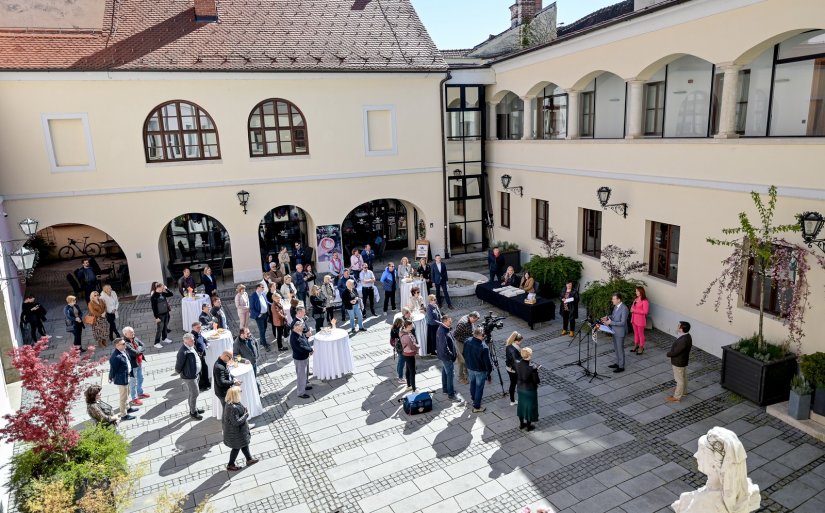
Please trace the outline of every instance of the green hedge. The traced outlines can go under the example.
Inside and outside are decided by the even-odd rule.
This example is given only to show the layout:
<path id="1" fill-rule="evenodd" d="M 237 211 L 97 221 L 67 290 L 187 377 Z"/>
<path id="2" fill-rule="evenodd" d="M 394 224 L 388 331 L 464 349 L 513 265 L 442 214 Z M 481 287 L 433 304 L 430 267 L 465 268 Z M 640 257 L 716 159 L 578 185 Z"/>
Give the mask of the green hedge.
<path id="1" fill-rule="evenodd" d="M 582 272 L 582 262 L 566 256 L 547 257 L 534 255 L 530 261 L 523 265 L 522 272 L 529 271 L 532 276 L 540 285 L 539 294 L 544 297 L 551 298 L 556 298 L 567 281 L 577 282 L 581 278 Z"/>
<path id="2" fill-rule="evenodd" d="M 36 492 L 33 485 L 36 481 L 48 481 L 57 480 L 63 482 L 77 497 L 86 486 L 93 486 L 100 483 L 109 483 L 113 477 L 124 474 L 128 471 L 127 458 L 130 444 L 112 428 L 93 426 L 81 431 L 79 444 L 66 455 L 27 450 L 12 457 L 12 471 L 9 480 L 9 486 L 14 495 L 18 510 L 24 513 L 28 511 L 24 505 Z"/>
<path id="3" fill-rule="evenodd" d="M 635 297 L 635 288 L 638 286 L 643 286 L 644 282 L 637 280 L 620 280 L 622 279 L 608 282 L 599 280 L 589 283 L 584 291 L 580 293 L 580 303 L 585 306 L 589 317 L 599 318 L 609 313 L 612 306 L 612 295 L 618 291 L 621 295 L 625 304 L 630 305 Z"/>
<path id="4" fill-rule="evenodd" d="M 817 352 L 807 355 L 803 355 L 800 360 L 800 370 L 809 383 L 818 388 L 825 388 L 825 353 L 821 352 Z"/>

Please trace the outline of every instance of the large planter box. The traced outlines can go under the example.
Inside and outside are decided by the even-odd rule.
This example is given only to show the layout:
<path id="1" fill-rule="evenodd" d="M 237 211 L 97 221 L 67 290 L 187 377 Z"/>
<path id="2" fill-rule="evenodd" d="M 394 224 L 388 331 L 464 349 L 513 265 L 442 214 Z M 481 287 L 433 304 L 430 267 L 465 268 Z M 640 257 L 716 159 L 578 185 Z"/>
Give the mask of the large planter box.
<path id="1" fill-rule="evenodd" d="M 515 273 L 520 273 L 521 269 L 521 250 L 513 250 L 511 251 L 501 252 L 505 262 L 505 271 L 507 266 L 513 266 Z"/>
<path id="2" fill-rule="evenodd" d="M 790 393 L 790 381 L 797 370 L 796 358 L 793 354 L 783 359 L 767 363 L 752 358 L 734 349 L 730 345 L 723 347 L 721 382 L 723 387 L 744 397 L 760 406 L 765 406 L 788 400 Z"/>
<path id="3" fill-rule="evenodd" d="M 814 395 L 813 410 L 816 414 L 821 415 L 825 415 L 825 387 L 817 387 Z"/>

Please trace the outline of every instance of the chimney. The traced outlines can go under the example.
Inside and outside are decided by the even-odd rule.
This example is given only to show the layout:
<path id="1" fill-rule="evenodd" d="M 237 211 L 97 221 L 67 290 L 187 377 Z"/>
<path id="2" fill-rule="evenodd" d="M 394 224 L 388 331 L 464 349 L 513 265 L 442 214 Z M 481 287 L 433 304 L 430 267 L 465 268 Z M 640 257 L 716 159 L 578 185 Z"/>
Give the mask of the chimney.
<path id="1" fill-rule="evenodd" d="M 511 7 L 510 5 L 511 17 L 511 28 L 515 27 L 522 24 L 527 20 L 531 20 L 542 8 L 543 0 L 517 0 Z"/>
<path id="2" fill-rule="evenodd" d="M 217 0 L 194 0 L 195 16 L 195 21 L 201 23 L 217 22 L 218 18 L 217 7 Z"/>

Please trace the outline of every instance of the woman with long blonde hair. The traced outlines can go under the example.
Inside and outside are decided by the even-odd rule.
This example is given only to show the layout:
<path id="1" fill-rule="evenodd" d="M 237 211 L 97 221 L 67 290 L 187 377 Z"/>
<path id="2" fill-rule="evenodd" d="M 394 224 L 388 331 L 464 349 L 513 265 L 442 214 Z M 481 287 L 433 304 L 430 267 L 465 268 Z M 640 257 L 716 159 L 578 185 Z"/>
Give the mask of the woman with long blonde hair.
<path id="1" fill-rule="evenodd" d="M 506 341 L 505 355 L 506 359 L 506 369 L 510 378 L 509 393 L 511 406 L 515 405 L 515 395 L 518 378 L 516 371 L 517 365 L 521 360 L 521 349 L 520 344 L 524 337 L 518 331 L 513 331 Z"/>

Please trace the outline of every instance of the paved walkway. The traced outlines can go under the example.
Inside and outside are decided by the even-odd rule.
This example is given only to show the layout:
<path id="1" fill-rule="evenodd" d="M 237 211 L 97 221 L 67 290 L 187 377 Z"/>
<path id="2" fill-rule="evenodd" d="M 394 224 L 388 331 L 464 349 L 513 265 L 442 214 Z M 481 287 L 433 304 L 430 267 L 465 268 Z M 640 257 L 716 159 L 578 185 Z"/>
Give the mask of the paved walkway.
<path id="1" fill-rule="evenodd" d="M 151 472 L 142 480 L 133 511 L 150 511 L 157 493 L 165 487 L 189 493 L 188 509 L 208 496 L 216 511 L 313 513 L 514 512 L 524 505 L 544 505 L 559 513 L 665 512 L 680 493 L 705 484 L 693 458 L 698 437 L 717 424 L 735 431 L 747 448 L 750 476 L 763 490 L 762 512 L 825 512 L 825 445 L 765 414 L 763 410 L 719 387 L 720 360 L 694 348 L 690 366 L 690 394 L 678 405 L 663 401 L 674 382 L 666 352 L 673 338 L 658 331 L 648 334 L 648 351 L 642 356 L 627 354 L 627 373 L 610 374 L 611 343 L 599 348 L 599 370 L 607 379 L 589 383 L 576 365 L 577 347 L 559 334 L 558 320 L 531 331 L 519 319 L 507 318 L 504 329 L 495 332 L 504 381 L 502 340 L 514 329 L 521 331 L 541 368 L 540 421 L 532 434 L 519 430 L 515 410 L 502 395 L 497 375 L 485 389 L 485 414 L 475 415 L 465 406 L 448 402 L 440 390 L 440 371 L 435 360 L 419 360 L 418 388 L 437 391 L 433 413 L 408 418 L 396 403 L 404 388 L 396 383 L 392 350 L 388 344 L 389 326 L 382 317 L 368 320 L 369 331 L 351 339 L 356 371 L 345 379 L 313 383 L 310 401 L 295 398 L 293 365 L 286 353 L 269 353 L 260 378 L 265 413 L 252 420 L 252 451 L 262 462 L 236 473 L 227 473 L 228 450 L 222 443 L 220 422 L 210 417 L 211 394 L 201 394 L 200 406 L 207 410 L 206 419 L 197 423 L 188 417 L 184 389 L 172 371 L 181 329 L 179 308 L 172 314 L 175 344 L 158 351 L 151 346 L 154 325 L 147 299 L 122 305 L 121 322 L 133 325 L 148 347 L 146 390 L 151 395 L 134 420 L 118 428 L 132 443 L 131 462 L 148 462 Z M 473 298 L 456 301 L 456 317 L 472 309 L 491 310 Z M 115 388 L 104 383 L 105 401 L 117 404 Z M 54 339 L 56 351 L 68 346 L 66 337 Z M 49 327 L 62 336 L 62 320 Z M 458 385 L 458 392 L 469 398 L 468 386 Z M 232 305 L 230 290 L 225 290 L 224 305 Z M 85 410 L 79 406 L 77 419 L 86 419 Z"/>

